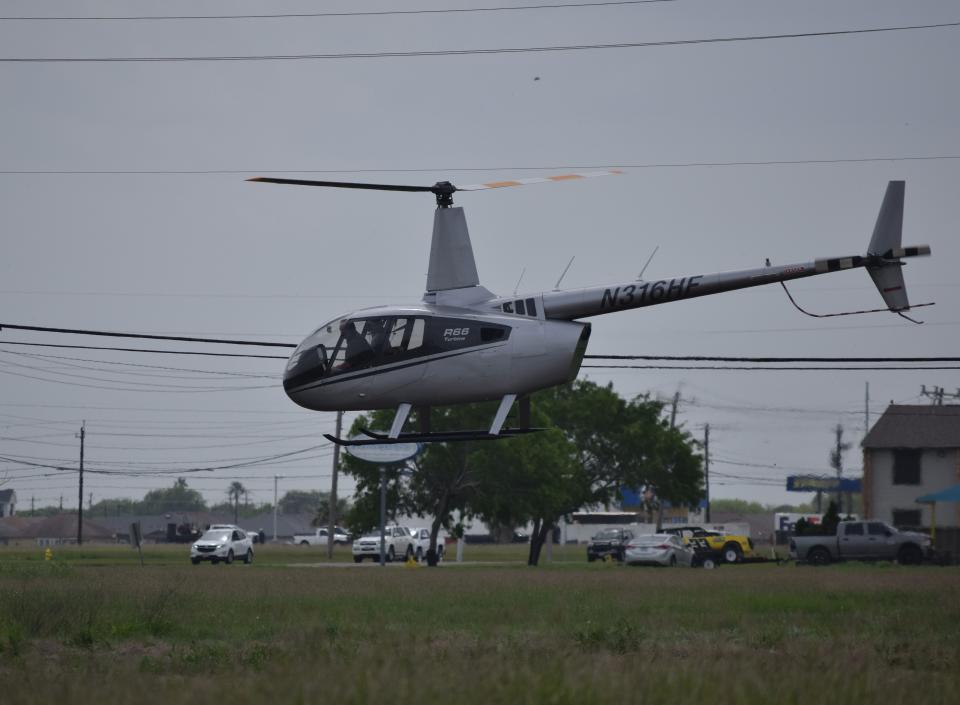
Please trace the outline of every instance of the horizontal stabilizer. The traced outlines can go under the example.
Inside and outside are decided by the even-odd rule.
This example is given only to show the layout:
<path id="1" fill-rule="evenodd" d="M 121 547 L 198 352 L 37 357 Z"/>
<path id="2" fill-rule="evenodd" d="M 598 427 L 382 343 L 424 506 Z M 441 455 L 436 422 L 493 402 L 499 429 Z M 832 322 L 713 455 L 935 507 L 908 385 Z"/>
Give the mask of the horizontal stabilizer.
<path id="1" fill-rule="evenodd" d="M 879 267 L 868 267 L 868 272 L 881 295 L 887 307 L 892 311 L 908 311 L 910 307 L 903 276 L 902 267 L 896 264 Z"/>

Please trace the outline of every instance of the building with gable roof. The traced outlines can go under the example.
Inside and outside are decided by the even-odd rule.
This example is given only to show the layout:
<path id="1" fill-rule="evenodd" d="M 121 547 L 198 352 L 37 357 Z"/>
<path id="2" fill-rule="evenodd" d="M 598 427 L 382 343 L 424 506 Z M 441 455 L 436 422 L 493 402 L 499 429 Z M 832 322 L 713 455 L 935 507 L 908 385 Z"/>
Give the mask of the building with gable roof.
<path id="1" fill-rule="evenodd" d="M 862 441 L 864 463 L 863 482 L 864 517 L 882 520 L 899 527 L 911 528 L 930 527 L 932 507 L 916 503 L 918 497 L 944 489 L 960 482 L 960 405 L 901 405 L 891 404 Z M 937 515 L 938 526 L 960 526 L 960 504 L 952 511 L 940 511 Z"/>

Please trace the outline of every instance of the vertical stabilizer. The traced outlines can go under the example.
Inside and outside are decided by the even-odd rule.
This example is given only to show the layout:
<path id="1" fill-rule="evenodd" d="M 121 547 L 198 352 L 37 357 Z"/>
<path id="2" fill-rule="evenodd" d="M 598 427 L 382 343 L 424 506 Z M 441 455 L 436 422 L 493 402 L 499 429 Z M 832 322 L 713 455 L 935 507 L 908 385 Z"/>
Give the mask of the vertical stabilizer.
<path id="1" fill-rule="evenodd" d="M 868 249 L 869 255 L 890 257 L 889 252 L 900 247 L 901 243 L 905 187 L 905 181 L 889 181 Z"/>
<path id="2" fill-rule="evenodd" d="M 902 263 L 899 259 L 901 246 L 905 188 L 905 181 L 889 181 L 868 248 L 868 256 L 876 258 L 879 263 L 866 266 L 868 272 L 888 308 L 893 311 L 907 311 L 910 307 L 902 271 Z"/>
<path id="3" fill-rule="evenodd" d="M 442 207 L 436 209 L 433 230 L 426 290 L 431 292 L 475 286 L 479 285 L 479 279 L 463 209 L 458 207 Z"/>

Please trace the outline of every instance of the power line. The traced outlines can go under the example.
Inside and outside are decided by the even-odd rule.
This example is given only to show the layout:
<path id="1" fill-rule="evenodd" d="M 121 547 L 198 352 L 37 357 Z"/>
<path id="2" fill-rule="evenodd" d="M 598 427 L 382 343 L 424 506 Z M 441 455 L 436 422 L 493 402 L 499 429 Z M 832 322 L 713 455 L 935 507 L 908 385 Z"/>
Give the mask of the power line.
<path id="1" fill-rule="evenodd" d="M 680 356 L 658 355 L 608 354 L 585 354 L 584 359 L 674 361 L 725 362 L 778 363 L 797 362 L 820 363 L 882 363 L 886 362 L 899 363 L 960 362 L 960 357 L 937 356 L 933 357 L 845 357 L 833 356 L 811 357 L 760 357 L 738 356 Z M 202 338 L 196 337 L 192 338 L 120 332 L 111 332 L 82 329 L 70 329 L 8 324 L 0 324 L 0 329 L 7 328 L 71 334 L 174 340 L 219 344 L 252 345 L 294 348 L 296 344 L 269 342 L 256 342 L 237 340 Z M 9 343 L 4 340 L 3 344 L 41 345 L 34 343 Z M 607 367 L 609 366 L 586 365 L 583 367 Z M 115 349 L 98 347 L 93 349 Z"/>
<path id="2" fill-rule="evenodd" d="M 118 380 L 67 372 L 61 372 L 47 368 L 9 361 L 5 361 L 0 364 L 69 378 L 89 380 L 108 383 L 97 385 L 41 376 L 14 371 L 7 369 L 0 369 L 0 374 L 20 377 L 53 383 L 118 391 L 160 392 L 167 393 L 189 393 L 235 391 L 240 391 L 275 388 L 276 384 L 262 385 L 228 386 L 194 386 Z M 130 386 L 110 386 L 117 384 Z"/>
<path id="3" fill-rule="evenodd" d="M 135 352 L 156 354 L 187 355 L 218 357 L 249 358 L 262 359 L 273 359 L 286 360 L 287 356 L 231 353 L 223 353 L 192 351 L 185 351 L 154 349 L 131 348 L 104 346 L 91 346 L 56 344 L 37 343 L 18 341 L 7 341 L 3 340 L 2 345 L 14 345 L 36 347 L 71 349 L 98 350 L 126 352 Z"/>
<path id="4" fill-rule="evenodd" d="M 0 58 L 0 63 L 122 63 L 137 62 L 150 63 L 173 62 L 230 62 L 367 59 L 462 56 L 562 52 L 593 50 L 702 45 L 706 44 L 840 36 L 901 31 L 960 27 L 960 21 L 935 24 L 866 28 L 797 33 L 789 33 L 677 40 L 529 47 L 370 52 L 329 53 L 325 54 L 258 55 L 135 57 L 18 57 Z"/>
<path id="5" fill-rule="evenodd" d="M 106 21 L 203 20 L 243 20 L 266 19 L 364 17 L 449 14 L 483 13 L 517 11 L 528 11 L 554 9 L 574 9 L 653 4 L 672 2 L 677 0 L 619 0 L 617 1 L 583 2 L 558 4 L 537 4 L 513 6 L 498 6 L 463 8 L 418 9 L 406 10 L 360 11 L 300 13 L 279 13 L 216 15 L 161 15 L 95 16 L 0 16 L 0 21 Z"/>
<path id="6" fill-rule="evenodd" d="M 666 162 L 587 164 L 564 164 L 548 166 L 424 167 L 404 169 L 390 168 L 305 170 L 301 169 L 252 169 L 146 170 L 0 170 L 0 175 L 173 175 L 179 176 L 265 174 L 366 174 L 532 171 L 548 171 L 606 169 L 645 169 L 668 168 L 810 165 L 911 161 L 958 160 L 960 155 L 918 155 L 896 156 L 884 156 L 820 159 L 723 161 L 711 162 Z M 158 296 L 211 296 L 252 298 L 244 295 L 186 294 L 131 294 L 124 291 L 123 295 Z M 301 297 L 294 295 L 272 295 L 264 298 L 344 298 L 338 297 L 308 295 Z M 85 295 L 118 295 L 108 292 L 61 292 Z M 48 293 L 44 292 L 13 292 L 4 293 Z"/>
<path id="7" fill-rule="evenodd" d="M 85 468 L 85 472 L 107 475 L 116 475 L 136 477 L 187 474 L 202 472 L 212 472 L 218 470 L 270 465 L 272 461 L 288 459 L 293 456 L 299 455 L 329 447 L 330 443 L 324 443 L 294 451 L 219 465 L 170 469 L 146 470 L 133 472 L 128 470 L 98 469 Z M 26 465 L 33 467 L 53 469 L 60 471 L 79 471 L 69 466 L 33 462 L 12 457 L 0 456 L 0 461 Z"/>
<path id="8" fill-rule="evenodd" d="M 67 367 L 92 371 L 160 378 L 165 379 L 183 379 L 194 380 L 203 378 L 195 375 L 214 375 L 220 377 L 234 377 L 264 379 L 277 379 L 278 375 L 270 375 L 190 368 L 183 368 L 124 362 L 108 360 L 99 360 L 67 356 L 47 355 L 6 350 L 0 347 L 0 353 L 42 360 L 59 360 Z M 101 365 L 139 368 L 135 370 L 112 370 L 94 366 L 75 364 L 79 362 L 87 362 Z M 195 373 L 191 376 L 187 376 L 164 374 L 154 374 L 142 372 L 141 369 L 150 369 L 165 372 L 184 372 Z"/>
<path id="9" fill-rule="evenodd" d="M 46 327 L 4 323 L 0 323 L 0 330 L 6 328 L 17 330 L 96 336 L 175 341 L 182 342 L 193 342 L 217 344 L 224 344 L 250 346 L 275 347 L 294 348 L 297 344 L 270 342 L 206 338 L 182 336 L 173 336 L 149 334 L 127 333 L 122 333 L 106 331 Z"/>
<path id="10" fill-rule="evenodd" d="M 716 371 L 728 370 L 733 371 L 920 371 L 959 370 L 960 366 L 862 366 L 712 366 L 628 365 L 582 365 L 581 369 L 635 369 L 658 370 L 684 370 L 691 371 L 695 370 Z"/>
<path id="11" fill-rule="evenodd" d="M 819 357 L 735 357 L 713 356 L 666 356 L 644 355 L 589 355 L 584 355 L 584 359 L 635 360 L 705 361 L 716 362 L 784 363 L 792 362 L 819 363 L 866 363 L 895 362 L 902 363 L 909 362 L 913 363 L 930 362 L 960 362 L 960 357 L 833 357 L 829 356 Z"/>

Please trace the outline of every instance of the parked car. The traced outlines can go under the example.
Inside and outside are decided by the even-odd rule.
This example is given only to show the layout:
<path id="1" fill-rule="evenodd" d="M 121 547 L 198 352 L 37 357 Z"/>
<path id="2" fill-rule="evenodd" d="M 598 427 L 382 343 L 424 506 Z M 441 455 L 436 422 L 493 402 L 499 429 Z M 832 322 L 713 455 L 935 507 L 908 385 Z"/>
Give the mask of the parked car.
<path id="1" fill-rule="evenodd" d="M 413 538 L 408 527 L 395 526 L 386 528 L 385 537 L 385 558 L 388 563 L 398 559 L 405 560 L 413 556 L 415 551 Z M 353 542 L 352 550 L 354 561 L 359 564 L 364 558 L 368 557 L 375 561 L 379 560 L 380 550 L 380 534 L 378 529 L 375 533 L 368 534 Z"/>
<path id="2" fill-rule="evenodd" d="M 512 532 L 511 543 L 521 543 L 525 544 L 530 542 L 530 536 L 525 530 L 517 529 Z"/>
<path id="3" fill-rule="evenodd" d="M 208 560 L 215 565 L 221 561 L 229 564 L 236 559 L 241 559 L 247 564 L 252 563 L 254 555 L 251 538 L 241 529 L 235 528 L 220 528 L 207 530 L 191 547 L 191 562 L 195 565 Z"/>
<path id="4" fill-rule="evenodd" d="M 829 536 L 794 536 L 790 542 L 790 555 L 798 561 L 818 565 L 823 565 L 842 560 L 896 560 L 903 564 L 916 564 L 931 556 L 931 538 L 925 534 L 899 530 L 883 522 L 877 521 L 841 521 L 837 526 L 836 534 Z"/>
<path id="5" fill-rule="evenodd" d="M 661 530 L 666 534 L 673 534 L 682 538 L 684 544 L 690 546 L 702 554 L 714 553 L 716 557 L 727 563 L 737 563 L 754 557 L 754 545 L 751 539 L 746 536 L 705 529 L 701 527 L 689 526 L 668 527 Z"/>
<path id="6" fill-rule="evenodd" d="M 421 527 L 409 529 L 414 542 L 414 558 L 419 562 L 425 559 L 430 546 L 430 529 Z M 442 560 L 444 555 L 444 545 L 442 539 L 438 536 L 436 548 L 438 560 Z"/>
<path id="7" fill-rule="evenodd" d="M 630 565 L 643 565 L 680 566 L 689 567 L 693 565 L 695 552 L 689 545 L 684 544 L 683 540 L 677 535 L 666 533 L 640 536 L 633 539 L 625 546 L 625 562 Z"/>
<path id="8" fill-rule="evenodd" d="M 297 534 L 293 536 L 293 543 L 299 545 L 327 545 L 328 541 L 328 528 L 322 527 L 309 534 Z M 344 529 L 340 527 L 335 527 L 334 532 L 334 543 L 344 545 L 350 543 L 351 538 L 348 532 Z"/>
<path id="9" fill-rule="evenodd" d="M 623 561 L 627 543 L 634 538 L 633 532 L 627 529 L 609 528 L 600 531 L 589 540 L 587 547 L 587 561 L 591 562 L 609 556 L 618 561 Z"/>

